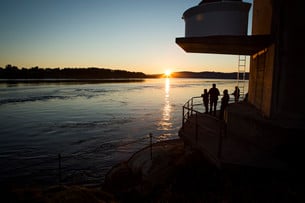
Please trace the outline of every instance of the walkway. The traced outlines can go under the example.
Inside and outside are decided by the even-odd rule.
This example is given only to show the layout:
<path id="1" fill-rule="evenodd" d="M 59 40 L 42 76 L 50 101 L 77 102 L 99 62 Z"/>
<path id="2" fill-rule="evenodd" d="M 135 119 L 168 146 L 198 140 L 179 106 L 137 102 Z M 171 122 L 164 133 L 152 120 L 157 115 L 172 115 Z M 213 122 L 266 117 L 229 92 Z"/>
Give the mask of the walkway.
<path id="1" fill-rule="evenodd" d="M 276 153 L 277 145 L 282 140 L 277 136 L 272 137 L 273 133 L 260 132 L 259 129 L 266 127 L 270 128 L 270 124 L 263 123 L 253 108 L 240 104 L 233 104 L 226 117 L 226 122 L 210 115 L 199 112 L 191 109 L 183 125 L 179 132 L 179 136 L 184 140 L 185 144 L 190 146 L 203 152 L 206 157 L 217 165 L 238 165 L 262 168 L 281 169 L 286 168 L 286 164 L 277 158 Z M 235 126 L 239 126 L 241 130 L 238 134 L 234 133 Z M 238 115 L 236 115 L 236 108 L 243 108 L 243 111 L 238 111 Z M 271 132 L 275 132 L 273 128 Z"/>

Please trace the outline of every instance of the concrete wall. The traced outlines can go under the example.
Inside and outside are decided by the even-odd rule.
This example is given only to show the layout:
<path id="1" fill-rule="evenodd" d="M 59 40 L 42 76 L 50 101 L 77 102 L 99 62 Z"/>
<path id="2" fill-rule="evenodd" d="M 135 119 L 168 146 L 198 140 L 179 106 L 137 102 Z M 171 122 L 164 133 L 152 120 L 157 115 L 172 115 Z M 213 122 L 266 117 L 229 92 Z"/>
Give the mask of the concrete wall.
<path id="1" fill-rule="evenodd" d="M 292 1 L 282 0 L 254 0 L 253 23 L 253 35 L 262 34 L 271 34 L 274 38 L 273 44 L 265 49 L 251 56 L 250 67 L 249 92 L 249 96 L 248 100 L 251 105 L 243 104 L 230 105 L 227 109 L 228 118 L 227 121 L 227 127 L 228 137 L 237 138 L 258 147 L 263 151 L 265 151 L 286 162 L 291 166 L 298 168 L 305 146 L 305 98 L 304 94 L 305 82 L 305 13 L 303 9 L 301 0 Z"/>
<path id="2" fill-rule="evenodd" d="M 254 0 L 253 3 L 253 12 L 252 29 L 252 33 L 253 35 L 262 34 L 269 34 L 271 33 L 272 19 L 272 0 Z"/>
<path id="3" fill-rule="evenodd" d="M 305 61 L 304 43 L 305 29 L 305 13 L 303 9 L 301 0 L 292 1 L 278 0 L 254 0 L 253 10 L 252 35 L 271 34 L 274 38 L 274 43 L 263 52 L 257 53 L 251 57 L 250 68 L 249 93 L 249 102 L 261 111 L 262 115 L 272 119 L 287 120 L 305 120 L 305 100 L 304 93 Z"/>
<path id="4" fill-rule="evenodd" d="M 259 53 L 251 57 L 250 71 L 249 94 L 249 101 L 258 109 L 259 109 L 264 117 L 270 117 L 271 113 L 273 85 L 274 57 L 274 44 Z"/>
<path id="5" fill-rule="evenodd" d="M 266 47 L 266 49 L 259 52 L 252 56 L 251 55 L 250 66 L 249 93 L 249 102 L 261 111 L 262 115 L 266 117 L 270 117 L 272 112 L 271 111 L 273 84 L 274 58 L 275 48 L 274 44 L 269 47 Z M 255 0 L 253 10 L 252 35 L 256 35 L 271 34 L 272 30 L 272 4 L 271 0 Z"/>
<path id="6" fill-rule="evenodd" d="M 305 24 L 305 17 L 304 8 L 301 0 L 290 2 L 282 0 L 278 0 L 275 8 L 277 13 L 275 20 L 275 34 L 277 41 L 276 41 L 278 49 L 277 50 L 275 62 L 274 81 L 274 89 L 275 89 L 273 97 L 274 98 L 272 111 L 275 117 L 280 119 L 301 120 L 305 120 L 305 99 L 304 95 L 305 59 L 304 61 L 305 53 L 304 48 Z"/>

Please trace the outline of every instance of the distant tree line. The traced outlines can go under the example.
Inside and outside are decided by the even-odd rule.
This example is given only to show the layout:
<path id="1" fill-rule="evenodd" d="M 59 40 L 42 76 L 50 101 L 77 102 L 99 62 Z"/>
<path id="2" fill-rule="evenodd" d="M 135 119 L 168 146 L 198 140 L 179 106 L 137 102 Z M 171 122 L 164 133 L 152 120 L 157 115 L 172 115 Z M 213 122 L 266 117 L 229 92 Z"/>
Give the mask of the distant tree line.
<path id="1" fill-rule="evenodd" d="M 197 78 L 216 79 L 237 79 L 237 72 L 224 73 L 222 72 L 215 72 L 207 71 L 203 72 L 199 72 L 181 71 L 183 72 L 178 72 L 172 73 L 172 77 L 179 78 Z M 243 78 L 243 74 L 244 74 L 246 80 L 250 79 L 249 78 L 249 72 L 245 72 L 245 73 L 239 73 L 239 77 L 242 78 Z"/>
<path id="2" fill-rule="evenodd" d="M 0 78 L 3 79 L 97 79 L 120 78 L 146 78 L 145 74 L 141 72 L 131 72 L 123 70 L 116 70 L 101 68 L 62 68 L 64 69 L 56 68 L 39 68 L 38 66 L 30 68 L 23 68 L 19 69 L 18 67 L 9 64 L 4 68 L 0 68 Z"/>
<path id="3" fill-rule="evenodd" d="M 102 79 L 117 78 L 115 79 L 124 78 L 159 78 L 165 76 L 162 74 L 147 75 L 141 72 L 132 72 L 124 70 L 117 70 L 101 68 L 94 68 L 96 67 L 88 68 L 62 68 L 64 69 L 56 68 L 41 68 L 37 66 L 30 68 L 18 68 L 17 66 L 13 66 L 9 64 L 4 68 L 0 68 L 0 79 Z M 220 72 L 209 72 L 211 71 L 199 72 L 183 71 L 181 72 L 175 72 L 171 74 L 171 77 L 176 78 L 195 78 L 218 79 L 237 79 L 237 72 L 226 73 Z M 245 79 L 249 79 L 249 74 L 247 71 L 245 74 Z M 239 76 L 242 77 L 242 75 Z"/>

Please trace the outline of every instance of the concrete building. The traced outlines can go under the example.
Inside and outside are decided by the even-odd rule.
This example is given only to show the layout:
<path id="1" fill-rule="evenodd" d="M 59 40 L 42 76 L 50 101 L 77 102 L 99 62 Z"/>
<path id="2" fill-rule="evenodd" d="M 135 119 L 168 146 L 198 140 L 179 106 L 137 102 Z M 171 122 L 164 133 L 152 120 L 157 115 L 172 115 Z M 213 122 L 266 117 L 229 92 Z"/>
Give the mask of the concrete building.
<path id="1" fill-rule="evenodd" d="M 305 109 L 304 84 L 303 79 L 305 75 L 305 53 L 304 49 L 305 15 L 302 1 L 270 0 L 253 0 L 253 11 L 252 32 L 249 36 L 241 32 L 236 30 L 237 25 L 232 27 L 234 32 L 230 32 L 228 27 L 214 30 L 210 26 L 203 23 L 197 34 L 194 26 L 198 26 L 193 19 L 186 23 L 186 36 L 182 38 L 176 38 L 176 43 L 188 53 L 207 53 L 222 54 L 245 55 L 250 56 L 250 72 L 248 102 L 230 105 L 226 112 L 226 137 L 238 140 L 240 150 L 237 149 L 235 144 L 226 147 L 229 149 L 214 150 L 213 158 L 221 162 L 228 162 L 233 161 L 239 164 L 248 164 L 251 158 L 254 165 L 263 165 L 267 162 L 271 163 L 276 160 L 271 166 L 290 166 L 298 163 L 304 146 L 305 126 Z M 248 8 L 246 3 L 239 1 L 215 1 L 202 1 L 197 7 L 201 8 L 201 19 L 211 12 L 202 8 L 203 4 L 215 6 L 219 5 L 221 10 L 225 10 L 222 5 L 227 3 L 243 5 L 240 17 L 243 17 Z M 223 149 L 232 142 L 219 138 Z M 249 149 L 244 147 L 246 142 L 257 149 L 248 153 Z M 208 29 L 212 29 L 215 34 L 204 30 L 204 25 Z M 189 17 L 189 10 L 184 14 Z M 231 20 L 234 19 L 238 22 L 237 18 L 233 16 Z M 241 153 L 249 154 L 241 157 Z M 219 156 L 216 152 L 222 151 Z M 182 133 L 185 138 L 187 133 Z M 222 29 L 222 33 L 217 32 Z"/>

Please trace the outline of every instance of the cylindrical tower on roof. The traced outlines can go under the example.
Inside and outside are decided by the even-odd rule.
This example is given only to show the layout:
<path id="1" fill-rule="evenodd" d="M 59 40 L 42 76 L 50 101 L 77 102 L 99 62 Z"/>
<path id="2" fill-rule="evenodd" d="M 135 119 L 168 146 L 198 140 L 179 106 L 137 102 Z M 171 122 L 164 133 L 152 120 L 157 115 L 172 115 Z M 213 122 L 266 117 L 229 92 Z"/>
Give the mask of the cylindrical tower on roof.
<path id="1" fill-rule="evenodd" d="M 185 20 L 185 37 L 199 37 L 221 35 L 246 35 L 248 26 L 248 17 L 249 11 L 251 4 L 249 3 L 242 2 L 242 0 L 204 0 L 199 3 L 199 5 L 191 8 L 185 11 L 183 15 L 183 19 Z"/>

